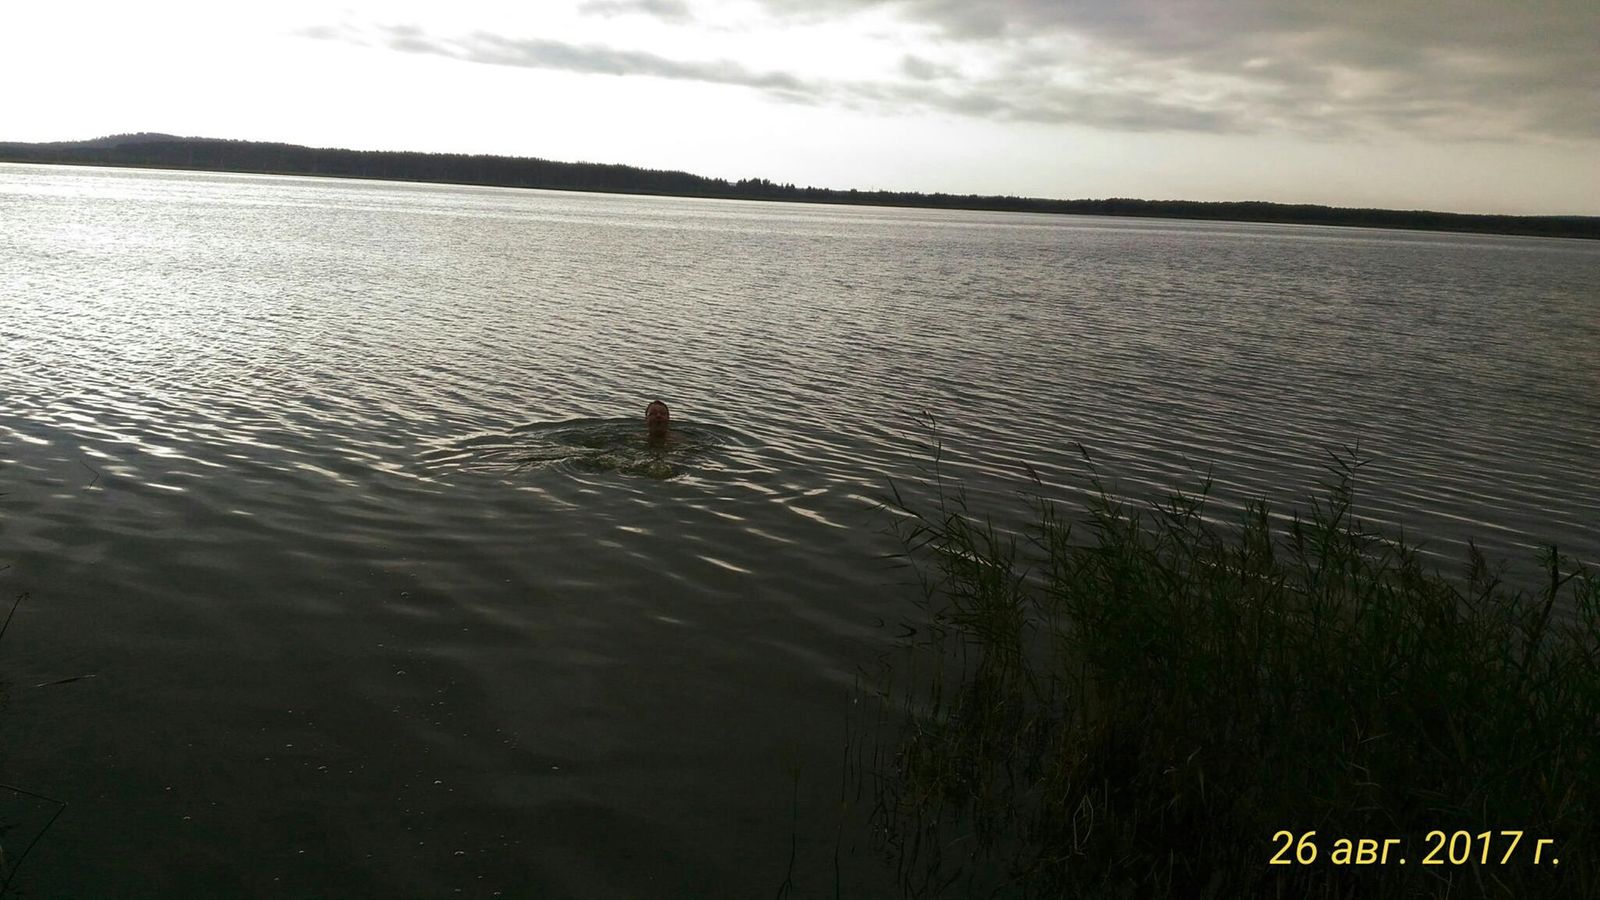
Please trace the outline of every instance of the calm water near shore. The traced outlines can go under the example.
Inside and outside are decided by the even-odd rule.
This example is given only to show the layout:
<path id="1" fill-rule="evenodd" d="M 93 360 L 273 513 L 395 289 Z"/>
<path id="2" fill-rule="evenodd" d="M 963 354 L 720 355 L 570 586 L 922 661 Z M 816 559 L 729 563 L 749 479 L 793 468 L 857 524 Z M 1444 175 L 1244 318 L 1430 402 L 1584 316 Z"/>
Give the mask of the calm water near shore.
<path id="1" fill-rule="evenodd" d="M 268 177 L 0 165 L 0 567 L 0 599 L 31 592 L 0 644 L 0 781 L 69 802 L 17 881 L 35 896 L 773 896 L 797 841 L 796 896 L 832 896 L 841 762 L 853 677 L 888 643 L 912 593 L 878 557 L 895 549 L 871 503 L 929 461 L 918 412 L 937 417 L 946 473 L 965 481 L 977 509 L 1019 515 L 1030 466 L 1053 496 L 1083 495 L 1081 443 L 1105 478 L 1139 498 L 1213 478 L 1219 515 L 1258 495 L 1288 504 L 1315 487 L 1327 447 L 1356 442 L 1373 459 L 1358 484 L 1364 517 L 1424 541 L 1454 567 L 1467 539 L 1522 566 L 1541 542 L 1600 561 L 1600 242 L 1303 227 L 810 206 Z M 49 816 L 44 805 L 0 794 L 8 853 Z M 671 403 L 681 440 L 665 450 L 642 442 L 643 406 L 657 396 Z M 871 896 L 879 875 L 865 850 L 841 854 L 847 896 Z"/>

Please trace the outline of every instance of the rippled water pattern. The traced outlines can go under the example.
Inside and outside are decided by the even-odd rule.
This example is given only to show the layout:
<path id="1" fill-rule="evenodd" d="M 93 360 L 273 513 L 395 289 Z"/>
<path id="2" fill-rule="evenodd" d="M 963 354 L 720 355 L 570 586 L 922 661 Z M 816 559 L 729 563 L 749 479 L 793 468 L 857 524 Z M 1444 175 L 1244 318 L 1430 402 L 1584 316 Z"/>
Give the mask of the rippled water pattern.
<path id="1" fill-rule="evenodd" d="M 1052 495 L 1082 495 L 1082 445 L 1104 475 L 1141 498 L 1214 477 L 1219 515 L 1262 493 L 1286 504 L 1315 486 L 1328 447 L 1360 443 L 1360 512 L 1454 557 L 1466 539 L 1516 559 L 1542 541 L 1600 560 L 1600 248 L 1589 242 L 1314 228 L 787 205 L 244 176 L 0 166 L 0 538 L 0 588 L 32 592 L 0 650 L 0 674 L 13 682 L 6 779 L 73 802 L 28 866 L 41 895 L 158 894 L 179 875 L 202 893 L 629 897 L 771 895 L 783 880 L 798 789 L 810 888 L 831 897 L 832 809 L 849 688 L 907 591 L 876 556 L 893 550 L 870 506 L 891 479 L 914 479 L 930 459 L 918 413 L 937 417 L 944 472 L 965 481 L 978 507 L 1013 516 L 1030 465 Z M 667 399 L 685 442 L 660 454 L 642 443 L 643 408 Z"/>

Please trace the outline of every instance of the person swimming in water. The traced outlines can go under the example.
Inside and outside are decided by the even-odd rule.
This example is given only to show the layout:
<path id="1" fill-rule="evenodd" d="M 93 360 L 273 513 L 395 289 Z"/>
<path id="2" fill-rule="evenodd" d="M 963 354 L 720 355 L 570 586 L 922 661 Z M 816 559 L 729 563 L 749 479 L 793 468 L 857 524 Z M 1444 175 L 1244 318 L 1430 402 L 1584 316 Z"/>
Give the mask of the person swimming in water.
<path id="1" fill-rule="evenodd" d="M 646 420 L 647 435 L 652 442 L 663 442 L 669 437 L 670 429 L 670 411 L 667 405 L 658 399 L 650 403 L 647 407 L 645 416 Z"/>

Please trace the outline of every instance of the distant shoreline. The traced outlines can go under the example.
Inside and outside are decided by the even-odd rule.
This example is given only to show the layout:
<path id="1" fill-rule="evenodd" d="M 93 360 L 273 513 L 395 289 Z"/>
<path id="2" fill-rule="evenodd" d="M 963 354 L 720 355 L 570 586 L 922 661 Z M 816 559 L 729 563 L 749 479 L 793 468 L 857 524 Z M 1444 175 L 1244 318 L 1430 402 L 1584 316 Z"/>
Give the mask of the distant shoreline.
<path id="1" fill-rule="evenodd" d="M 1600 216 L 1517 216 L 1335 207 L 1261 202 L 1154 201 L 1133 199 L 1065 200 L 994 195 L 845 190 L 778 184 L 759 177 L 731 182 L 678 171 L 653 170 L 618 164 L 572 163 L 522 157 L 309 148 L 288 144 L 137 134 L 61 143 L 0 143 L 0 162 L 51 164 L 256 174 L 354 178 L 388 181 L 646 195 L 895 207 L 1337 226 L 1592 239 L 1600 239 Z"/>

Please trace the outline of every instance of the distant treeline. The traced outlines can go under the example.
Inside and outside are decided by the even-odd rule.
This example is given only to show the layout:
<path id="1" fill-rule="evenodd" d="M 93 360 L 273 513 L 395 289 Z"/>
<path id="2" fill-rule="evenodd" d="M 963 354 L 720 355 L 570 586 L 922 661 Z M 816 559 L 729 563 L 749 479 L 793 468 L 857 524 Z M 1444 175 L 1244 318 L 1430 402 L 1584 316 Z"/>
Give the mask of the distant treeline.
<path id="1" fill-rule="evenodd" d="M 308 148 L 300 145 L 134 134 L 77 142 L 33 144 L 0 142 L 0 161 L 115 166 L 317 176 L 601 192 L 867 205 L 1398 228 L 1600 239 L 1600 217 L 1479 215 L 1249 202 L 1156 201 L 1131 199 L 1075 200 L 911 192 L 842 190 L 775 183 L 761 177 L 730 182 L 679 171 L 653 170 L 618 164 L 573 163 L 521 157 Z"/>

